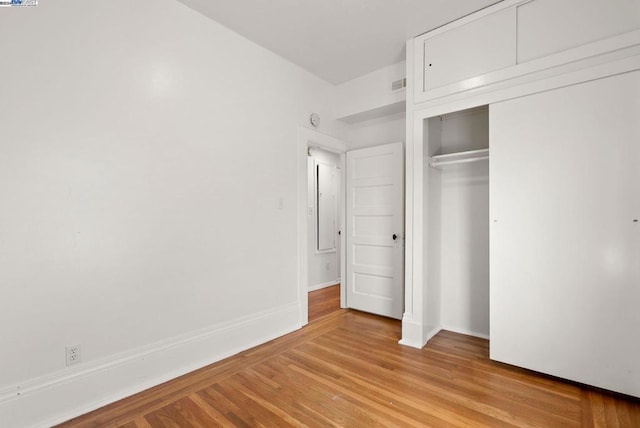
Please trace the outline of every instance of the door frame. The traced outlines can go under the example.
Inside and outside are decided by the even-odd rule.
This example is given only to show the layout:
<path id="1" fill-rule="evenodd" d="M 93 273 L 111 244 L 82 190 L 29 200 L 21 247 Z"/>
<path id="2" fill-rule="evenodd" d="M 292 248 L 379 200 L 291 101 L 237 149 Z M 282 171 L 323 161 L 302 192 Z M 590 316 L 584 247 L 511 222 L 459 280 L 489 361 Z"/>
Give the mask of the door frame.
<path id="1" fill-rule="evenodd" d="M 308 258 L 309 254 L 308 245 L 308 221 L 309 217 L 307 212 L 308 190 L 308 164 L 307 160 L 309 148 L 317 148 L 340 155 L 340 189 L 339 193 L 340 207 L 338 216 L 339 228 L 342 232 L 338 244 L 340 248 L 339 254 L 340 260 L 340 308 L 347 308 L 346 293 L 346 283 L 345 222 L 345 184 L 346 180 L 345 169 L 345 155 L 347 147 L 346 142 L 307 128 L 299 127 L 298 132 L 298 243 L 298 304 L 300 312 L 300 326 L 308 325 L 308 275 L 309 263 Z"/>

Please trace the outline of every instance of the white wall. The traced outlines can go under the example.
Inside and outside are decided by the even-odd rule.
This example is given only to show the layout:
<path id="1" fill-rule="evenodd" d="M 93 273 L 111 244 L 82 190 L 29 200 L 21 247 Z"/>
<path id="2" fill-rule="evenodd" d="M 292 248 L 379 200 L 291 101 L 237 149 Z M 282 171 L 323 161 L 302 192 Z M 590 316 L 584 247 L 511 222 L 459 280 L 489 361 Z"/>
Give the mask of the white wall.
<path id="1" fill-rule="evenodd" d="M 485 337 L 489 337 L 489 163 L 484 161 L 474 163 L 453 165 L 442 168 L 440 178 L 441 192 L 440 196 L 441 222 L 440 239 L 441 322 L 444 329 Z M 480 149 L 489 147 L 489 131 L 488 108 L 480 108 L 443 116 L 441 137 L 442 153 L 448 153 Z"/>
<path id="2" fill-rule="evenodd" d="M 351 124 L 347 131 L 348 149 L 351 150 L 355 149 L 375 146 L 389 143 L 405 141 L 406 115 L 402 112 L 391 115 Z"/>
<path id="3" fill-rule="evenodd" d="M 336 115 L 340 120 L 350 124 L 347 130 L 348 149 L 350 150 L 397 142 L 405 140 L 406 117 L 405 112 L 406 89 L 392 91 L 391 86 L 392 82 L 406 77 L 406 62 L 400 62 L 381 69 L 336 86 Z"/>
<path id="4" fill-rule="evenodd" d="M 336 86 L 336 118 L 352 123 L 395 114 L 405 110 L 406 89 L 392 90 L 392 83 L 406 77 L 406 62 L 399 62 Z"/>
<path id="5" fill-rule="evenodd" d="M 308 210 L 307 230 L 308 234 L 308 257 L 309 261 L 308 268 L 308 282 L 310 290 L 315 290 L 324 286 L 334 284 L 339 281 L 340 273 L 340 269 L 338 255 L 339 241 L 336 234 L 336 251 L 330 252 L 317 252 L 316 225 L 316 213 L 317 207 L 315 201 L 316 197 L 315 182 L 315 162 L 320 162 L 337 167 L 340 165 L 340 155 L 319 149 L 315 148 L 311 152 L 312 156 L 308 157 L 308 195 L 309 199 L 307 204 Z M 336 185 L 337 199 L 339 199 L 339 184 L 340 178 L 339 171 L 337 171 L 336 178 Z M 336 224 L 338 227 L 339 217 L 336 211 Z"/>
<path id="6" fill-rule="evenodd" d="M 339 136 L 345 126 L 332 121 L 333 87 L 173 0 L 88 2 L 80 0 L 60 0 L 29 8 L 0 9 L 0 51 L 2 55 L 0 151 L 0 322 L 3 326 L 0 366 L 0 419 L 13 426 L 51 423 L 238 350 L 296 328 L 299 324 L 297 266 L 297 126 L 306 126 L 309 113 L 316 110 L 323 118 L 322 132 Z M 202 346 L 168 360 L 155 344 L 183 346 L 172 338 L 185 339 L 233 324 L 234 320 L 259 320 L 260 328 L 210 347 Z M 71 379 L 65 387 L 95 375 L 110 380 L 100 388 L 61 389 L 58 379 Z M 65 345 L 81 344 L 83 364 L 65 369 Z M 125 372 L 132 355 L 143 348 L 154 355 L 134 373 Z M 116 355 L 123 360 L 121 379 L 108 370 Z M 278 314 L 280 322 L 269 323 Z"/>

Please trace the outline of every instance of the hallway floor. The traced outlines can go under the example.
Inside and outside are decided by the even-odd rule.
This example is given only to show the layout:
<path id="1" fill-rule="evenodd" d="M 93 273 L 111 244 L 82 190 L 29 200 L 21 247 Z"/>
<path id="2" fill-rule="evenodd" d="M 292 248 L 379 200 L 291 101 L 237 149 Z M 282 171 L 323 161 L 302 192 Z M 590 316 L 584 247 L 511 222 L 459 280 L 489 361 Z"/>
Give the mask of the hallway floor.
<path id="1" fill-rule="evenodd" d="M 340 284 L 310 292 L 308 297 L 309 301 L 308 321 L 311 322 L 333 312 L 340 310 Z"/>

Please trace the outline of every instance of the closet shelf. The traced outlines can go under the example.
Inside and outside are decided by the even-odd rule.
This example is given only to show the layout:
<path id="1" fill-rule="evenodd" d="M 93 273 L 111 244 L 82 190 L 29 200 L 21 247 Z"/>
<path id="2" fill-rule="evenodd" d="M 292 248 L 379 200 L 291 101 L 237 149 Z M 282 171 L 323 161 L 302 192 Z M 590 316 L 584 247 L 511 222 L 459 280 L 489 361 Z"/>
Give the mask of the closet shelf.
<path id="1" fill-rule="evenodd" d="M 480 150 L 476 150 L 454 153 L 450 154 L 436 155 L 429 158 L 429 165 L 432 167 L 440 167 L 455 164 L 475 162 L 489 159 L 489 149 L 481 149 Z"/>

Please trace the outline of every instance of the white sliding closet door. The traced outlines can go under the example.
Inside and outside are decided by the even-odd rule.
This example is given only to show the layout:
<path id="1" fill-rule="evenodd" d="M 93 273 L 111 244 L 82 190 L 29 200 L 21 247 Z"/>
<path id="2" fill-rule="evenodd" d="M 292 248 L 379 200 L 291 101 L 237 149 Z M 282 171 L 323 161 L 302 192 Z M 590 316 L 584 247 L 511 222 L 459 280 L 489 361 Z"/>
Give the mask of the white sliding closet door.
<path id="1" fill-rule="evenodd" d="M 491 158 L 490 166 L 491 264 L 491 358 L 557 376 L 640 397 L 640 222 L 640 72 L 633 72 L 495 104 L 490 109 Z"/>

